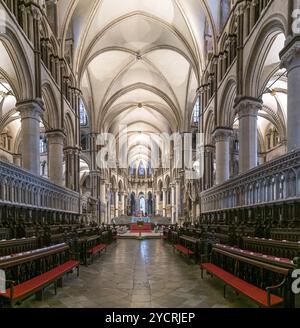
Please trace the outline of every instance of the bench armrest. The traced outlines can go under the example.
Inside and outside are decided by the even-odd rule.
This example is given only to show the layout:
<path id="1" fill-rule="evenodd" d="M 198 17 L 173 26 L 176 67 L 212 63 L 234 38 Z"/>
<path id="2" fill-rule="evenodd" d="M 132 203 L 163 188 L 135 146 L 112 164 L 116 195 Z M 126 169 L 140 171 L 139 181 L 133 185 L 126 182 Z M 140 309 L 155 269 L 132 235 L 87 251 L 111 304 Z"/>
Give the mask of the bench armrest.
<path id="1" fill-rule="evenodd" d="M 14 294 L 14 287 L 16 284 L 16 282 L 15 281 L 7 280 L 5 281 L 9 284 L 10 294 L 10 298 L 12 301 Z"/>
<path id="2" fill-rule="evenodd" d="M 279 284 L 275 286 L 271 286 L 266 288 L 267 294 L 267 303 L 270 308 L 271 305 L 271 292 L 274 290 L 278 289 L 283 286 L 286 282 L 286 278 L 284 278 L 282 282 Z"/>

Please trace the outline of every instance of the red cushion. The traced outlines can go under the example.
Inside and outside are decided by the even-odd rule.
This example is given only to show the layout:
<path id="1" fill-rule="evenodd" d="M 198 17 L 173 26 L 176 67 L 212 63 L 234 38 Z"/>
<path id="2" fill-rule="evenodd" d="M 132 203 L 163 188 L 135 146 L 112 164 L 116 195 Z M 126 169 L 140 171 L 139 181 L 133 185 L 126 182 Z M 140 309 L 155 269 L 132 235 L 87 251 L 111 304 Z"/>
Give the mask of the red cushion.
<path id="1" fill-rule="evenodd" d="M 18 285 L 14 287 L 13 300 L 17 299 L 26 295 L 29 294 L 36 289 L 38 290 L 43 286 L 62 276 L 79 265 L 79 262 L 71 260 L 55 268 L 32 279 Z M 10 299 L 10 289 L 7 289 L 6 293 L 0 295 Z"/>
<path id="2" fill-rule="evenodd" d="M 181 245 L 176 245 L 175 248 L 179 251 L 185 254 L 189 255 L 193 255 L 194 253 L 194 252 L 185 247 Z"/>
<path id="3" fill-rule="evenodd" d="M 202 268 L 211 273 L 238 291 L 265 307 L 268 307 L 267 298 L 267 292 L 253 285 L 252 285 L 245 281 L 227 272 L 215 265 L 211 263 L 200 264 Z M 281 298 L 275 295 L 271 295 L 271 306 L 279 304 L 283 302 L 283 298 Z"/>
<path id="4" fill-rule="evenodd" d="M 96 252 L 100 252 L 108 247 L 107 246 L 106 244 L 100 244 L 88 250 L 88 253 L 93 254 L 98 253 Z"/>

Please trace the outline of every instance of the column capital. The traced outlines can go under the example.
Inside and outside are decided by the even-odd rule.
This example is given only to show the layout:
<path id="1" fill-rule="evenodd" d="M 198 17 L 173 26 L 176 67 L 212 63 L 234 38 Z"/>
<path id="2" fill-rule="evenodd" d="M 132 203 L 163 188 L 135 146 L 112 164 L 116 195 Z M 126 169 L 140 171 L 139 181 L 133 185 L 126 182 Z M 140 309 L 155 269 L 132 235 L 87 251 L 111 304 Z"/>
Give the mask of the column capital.
<path id="1" fill-rule="evenodd" d="M 233 132 L 234 131 L 230 128 L 226 127 L 217 127 L 213 132 L 213 138 L 214 138 L 216 142 L 228 141 L 229 137 L 231 137 Z"/>
<path id="2" fill-rule="evenodd" d="M 100 174 L 101 176 L 100 171 L 93 170 L 93 172 L 91 169 L 90 174 L 90 176 L 100 176 Z"/>
<path id="3" fill-rule="evenodd" d="M 70 154 L 79 155 L 81 151 L 81 149 L 77 147 L 73 147 L 69 146 L 70 147 L 65 147 L 64 150 L 64 152 Z M 66 136 L 64 132 L 64 134 L 64 139 Z"/>
<path id="4" fill-rule="evenodd" d="M 214 153 L 215 151 L 215 146 L 213 145 L 205 145 L 204 148 L 204 152 L 209 153 Z"/>
<path id="5" fill-rule="evenodd" d="M 28 100 L 19 102 L 16 104 L 16 108 L 20 113 L 22 121 L 24 119 L 30 119 L 28 118 L 34 119 L 38 121 L 40 121 L 42 115 L 44 111 L 44 104 L 42 100 L 41 99 L 38 99 L 34 100 Z"/>
<path id="6" fill-rule="evenodd" d="M 257 117 L 258 111 L 262 109 L 262 100 L 256 98 L 250 97 L 237 97 L 235 101 L 235 105 L 234 106 L 236 114 L 238 114 L 240 119 L 241 118 L 247 116 L 253 116 Z"/>
<path id="7" fill-rule="evenodd" d="M 46 131 L 46 135 L 47 139 L 53 141 L 51 142 L 59 143 L 63 143 L 65 138 L 66 138 L 66 135 L 63 130 L 58 129 L 56 130 L 50 130 Z"/>
<path id="8" fill-rule="evenodd" d="M 281 60 L 281 67 L 285 68 L 289 71 L 298 66 L 300 66 L 300 37 L 299 35 L 294 37 L 286 39 L 285 47 L 280 53 L 279 55 Z"/>

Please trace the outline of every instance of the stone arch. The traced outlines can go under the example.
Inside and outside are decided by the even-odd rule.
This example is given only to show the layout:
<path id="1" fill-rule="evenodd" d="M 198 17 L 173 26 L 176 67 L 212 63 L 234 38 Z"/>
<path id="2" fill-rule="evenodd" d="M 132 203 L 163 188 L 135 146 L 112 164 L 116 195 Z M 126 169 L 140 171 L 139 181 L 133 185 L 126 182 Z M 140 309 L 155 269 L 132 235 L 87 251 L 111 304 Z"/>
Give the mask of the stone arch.
<path id="1" fill-rule="evenodd" d="M 212 134 L 215 127 L 214 116 L 213 110 L 210 109 L 205 120 L 204 129 L 204 135 L 205 133 L 204 141 L 205 145 L 212 145 L 213 143 L 213 141 Z"/>
<path id="2" fill-rule="evenodd" d="M 35 98 L 34 97 L 34 87 L 33 73 L 29 64 L 29 60 L 23 47 L 17 36 L 18 34 L 12 30 L 9 26 L 5 25 L 5 33 L 0 34 L 0 42 L 2 42 L 9 56 L 13 66 L 16 77 L 16 81 L 10 76 L 8 76 L 4 70 L 0 68 L 2 74 L 7 80 L 11 86 L 15 94 L 17 101 L 21 101 Z"/>
<path id="3" fill-rule="evenodd" d="M 51 85 L 47 82 L 43 85 L 42 90 L 42 97 L 44 102 L 45 108 L 45 110 L 43 120 L 45 127 L 49 130 L 54 129 L 58 129 L 59 127 L 59 116 L 58 109 L 59 107 Z"/>
<path id="4" fill-rule="evenodd" d="M 275 39 L 278 35 L 282 33 L 286 36 L 287 35 L 285 27 L 287 25 L 286 20 L 281 14 L 277 14 L 272 16 L 261 28 L 256 37 L 249 55 L 248 60 L 245 71 L 244 88 L 246 95 L 251 97 L 258 98 L 261 92 L 260 87 L 262 84 L 260 80 L 264 69 L 265 61 L 267 57 Z M 279 68 L 277 67 L 275 70 Z"/>
<path id="5" fill-rule="evenodd" d="M 234 78 L 229 78 L 227 83 L 220 98 L 219 104 L 218 117 L 218 126 L 225 126 L 232 127 L 234 120 L 235 115 L 234 110 L 234 103 L 236 96 L 236 83 Z"/>
<path id="6" fill-rule="evenodd" d="M 65 140 L 66 146 L 72 147 L 71 146 L 75 145 L 75 134 L 73 121 L 69 112 L 65 116 L 65 124 L 66 142 Z"/>

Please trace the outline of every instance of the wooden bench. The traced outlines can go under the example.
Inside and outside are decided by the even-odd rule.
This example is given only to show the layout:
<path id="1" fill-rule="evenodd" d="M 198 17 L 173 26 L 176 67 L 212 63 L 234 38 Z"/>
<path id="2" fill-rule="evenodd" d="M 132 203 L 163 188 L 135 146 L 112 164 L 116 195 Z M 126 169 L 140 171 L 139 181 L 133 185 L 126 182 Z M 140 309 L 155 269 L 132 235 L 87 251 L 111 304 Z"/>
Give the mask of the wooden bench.
<path id="1" fill-rule="evenodd" d="M 0 228 L 0 240 L 4 240 L 4 239 L 6 240 L 10 238 L 10 232 L 8 228 Z"/>
<path id="2" fill-rule="evenodd" d="M 180 251 L 179 252 L 189 256 L 192 255 L 194 255 L 194 252 L 191 250 L 183 246 L 178 244 L 179 245 L 174 245 L 174 250 Z"/>
<path id="3" fill-rule="evenodd" d="M 33 250 L 38 248 L 39 244 L 38 238 L 34 237 L 30 237 L 32 238 L 15 239 L 9 240 L 1 240 L 0 243 L 0 257 L 27 251 Z"/>
<path id="4" fill-rule="evenodd" d="M 99 244 L 92 248 L 88 249 L 88 251 L 87 251 L 90 256 L 91 260 L 91 263 L 93 263 L 93 256 L 97 254 L 99 254 L 100 255 L 102 251 L 107 250 L 107 246 L 109 245 L 105 244 Z"/>
<path id="5" fill-rule="evenodd" d="M 284 229 L 271 229 L 270 234 L 271 238 L 275 240 L 285 240 L 293 242 L 299 242 L 300 240 L 300 230 L 298 229 L 286 229 L 282 228 Z"/>
<path id="6" fill-rule="evenodd" d="M 7 289 L 5 293 L 0 295 L 0 300 L 1 304 L 13 306 L 23 300 L 35 294 L 38 299 L 42 299 L 44 289 L 51 285 L 54 285 L 56 295 L 57 287 L 62 287 L 62 279 L 64 275 L 70 273 L 73 269 L 77 269 L 77 277 L 79 274 L 79 268 L 80 262 L 76 259 L 72 259 L 69 246 L 65 244 L 62 244 L 24 253 L 17 254 L 13 256 L 8 256 L 0 258 L 0 269 L 5 271 L 7 279 Z M 34 273 L 30 271 L 24 274 L 24 270 L 28 269 L 32 270 L 33 267 L 38 268 Z"/>
<path id="7" fill-rule="evenodd" d="M 224 288 L 224 298 L 226 298 L 226 285 L 230 286 L 240 293 L 246 296 L 254 301 L 263 307 L 270 307 L 284 303 L 284 299 L 275 295 L 271 294 L 271 288 L 269 288 L 265 291 L 251 284 L 250 284 L 243 280 L 238 278 L 232 274 L 229 273 L 217 266 L 211 263 L 205 263 L 200 265 L 202 270 L 205 270 L 225 283 Z M 203 272 L 202 277 L 203 279 Z"/>
<path id="8" fill-rule="evenodd" d="M 273 307 L 284 303 L 288 307 L 294 307 L 294 296 L 291 291 L 291 273 L 296 267 L 291 261 L 284 259 L 275 259 L 271 257 L 266 257 L 261 254 L 257 254 L 222 245 L 217 245 L 213 247 L 212 252 L 208 257 L 208 261 L 200 264 L 202 279 L 204 270 L 212 276 L 216 277 L 224 283 L 224 297 L 226 297 L 226 286 L 230 286 L 236 291 L 244 295 L 253 301 L 261 307 Z M 280 295 L 275 293 L 281 291 Z"/>
<path id="9" fill-rule="evenodd" d="M 242 237 L 242 244 L 243 244 L 242 248 L 256 252 L 259 252 L 265 254 L 284 258 L 293 259 L 300 256 L 300 242 L 284 241 L 269 239 L 254 238 L 248 237 Z"/>

